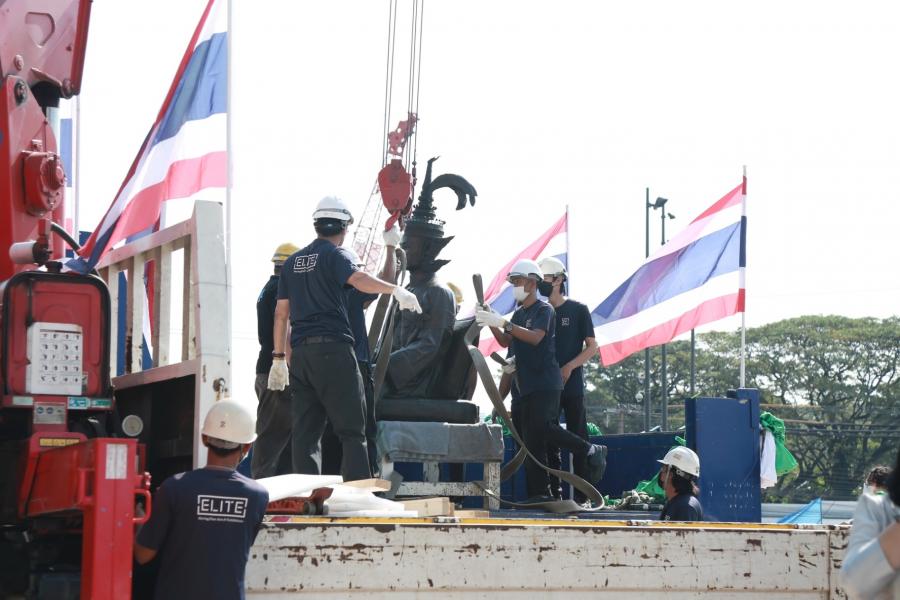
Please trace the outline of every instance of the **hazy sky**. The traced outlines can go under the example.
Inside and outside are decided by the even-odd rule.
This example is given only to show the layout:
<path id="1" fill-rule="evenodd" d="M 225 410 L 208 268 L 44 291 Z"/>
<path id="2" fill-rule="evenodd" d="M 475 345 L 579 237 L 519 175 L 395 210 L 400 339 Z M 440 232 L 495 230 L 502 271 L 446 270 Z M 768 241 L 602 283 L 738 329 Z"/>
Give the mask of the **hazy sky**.
<path id="1" fill-rule="evenodd" d="M 455 214 L 455 198 L 440 198 L 439 210 L 455 239 L 444 253 L 454 261 L 441 273 L 462 286 L 471 301 L 471 273 L 481 271 L 486 279 L 569 208 L 573 294 L 593 308 L 637 267 L 644 255 L 644 189 L 670 200 L 672 234 L 740 181 L 742 164 L 748 167 L 747 323 L 751 326 L 807 313 L 882 317 L 899 313 L 900 287 L 896 230 L 900 225 L 900 82 L 895 74 L 900 48 L 900 5 L 890 2 L 619 2 L 425 1 L 418 161 L 440 154 L 435 173 L 454 172 L 467 177 L 479 190 L 477 205 Z M 305 245 L 313 236 L 309 214 L 320 197 L 335 193 L 361 213 L 381 164 L 388 1 L 326 2 L 234 1 L 233 111 L 234 185 L 233 193 L 234 389 L 251 391 L 256 344 L 255 299 L 269 272 L 272 249 L 283 240 Z M 81 228 L 92 229 L 110 204 L 159 107 L 206 0 L 160 0 L 152 3 L 94 1 L 82 97 Z M 405 116 L 411 2 L 401 0 L 392 125 Z M 652 240 L 659 243 L 658 214 L 653 214 Z M 717 328 L 737 328 L 737 317 L 717 323 Z"/>

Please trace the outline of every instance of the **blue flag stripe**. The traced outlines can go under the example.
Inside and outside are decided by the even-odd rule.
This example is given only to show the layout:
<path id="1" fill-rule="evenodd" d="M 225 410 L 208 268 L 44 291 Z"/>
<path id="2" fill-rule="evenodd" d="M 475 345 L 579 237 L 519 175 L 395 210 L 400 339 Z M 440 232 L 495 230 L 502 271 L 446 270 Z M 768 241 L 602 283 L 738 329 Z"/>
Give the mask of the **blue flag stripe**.
<path id="1" fill-rule="evenodd" d="M 742 263 L 742 220 L 703 237 L 673 253 L 661 257 L 643 265 L 592 312 L 594 326 L 629 317 L 641 311 L 702 285 L 713 277 L 738 270 Z"/>

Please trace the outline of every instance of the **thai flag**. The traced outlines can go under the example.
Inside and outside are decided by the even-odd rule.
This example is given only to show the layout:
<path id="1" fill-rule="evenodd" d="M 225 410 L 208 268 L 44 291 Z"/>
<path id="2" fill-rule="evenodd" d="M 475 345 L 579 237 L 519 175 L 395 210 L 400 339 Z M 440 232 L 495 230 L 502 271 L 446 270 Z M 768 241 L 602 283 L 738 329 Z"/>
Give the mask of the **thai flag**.
<path id="1" fill-rule="evenodd" d="M 507 282 L 507 276 L 514 263 L 521 259 L 539 260 L 548 257 L 555 257 L 561 260 L 568 270 L 567 223 L 568 212 L 566 213 L 536 240 L 505 264 L 495 276 L 485 291 L 485 300 L 496 312 L 508 317 L 515 311 L 516 307 L 512 286 Z M 486 328 L 482 333 L 482 338 L 479 344 L 479 349 L 486 357 L 500 348 L 490 331 Z"/>
<path id="2" fill-rule="evenodd" d="M 188 198 L 207 188 L 227 188 L 228 181 L 226 125 L 227 93 L 227 2 L 223 0 L 209 0 L 176 73 L 164 102 L 113 203 L 77 257 L 67 262 L 67 268 L 84 273 L 93 269 L 107 251 L 122 241 L 153 230 L 159 220 L 163 203 L 170 200 Z"/>
<path id="3" fill-rule="evenodd" d="M 746 176 L 743 182 L 693 220 L 687 228 L 664 245 L 592 312 L 602 363 L 609 366 L 644 348 L 667 343 L 679 335 L 701 325 L 744 311 L 745 302 L 746 228 Z"/>

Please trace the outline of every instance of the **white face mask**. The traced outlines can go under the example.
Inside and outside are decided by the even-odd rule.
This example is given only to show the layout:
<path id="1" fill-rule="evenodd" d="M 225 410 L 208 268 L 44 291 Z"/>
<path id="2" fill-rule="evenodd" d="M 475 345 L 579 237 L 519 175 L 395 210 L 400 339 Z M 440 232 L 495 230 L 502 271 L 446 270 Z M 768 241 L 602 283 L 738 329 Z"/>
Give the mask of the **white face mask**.
<path id="1" fill-rule="evenodd" d="M 869 485 L 870 484 L 864 483 L 862 491 L 863 495 L 871 495 L 874 493 L 872 489 Z"/>
<path id="2" fill-rule="evenodd" d="M 527 298 L 529 294 L 525 290 L 524 286 L 515 286 L 513 290 L 514 299 L 518 302 L 523 302 Z"/>

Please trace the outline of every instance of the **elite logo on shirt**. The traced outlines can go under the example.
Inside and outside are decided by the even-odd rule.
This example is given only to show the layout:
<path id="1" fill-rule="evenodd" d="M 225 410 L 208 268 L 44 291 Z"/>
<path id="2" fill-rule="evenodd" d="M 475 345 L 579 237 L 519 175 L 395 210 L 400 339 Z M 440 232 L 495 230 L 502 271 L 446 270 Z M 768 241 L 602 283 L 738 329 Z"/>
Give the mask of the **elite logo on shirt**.
<path id="1" fill-rule="evenodd" d="M 525 328 L 527 329 L 531 329 L 532 325 L 532 321 L 531 319 L 527 319 L 525 324 Z"/>
<path id="2" fill-rule="evenodd" d="M 298 273 L 307 273 L 315 270 L 318 258 L 318 254 L 311 254 L 309 255 L 299 256 L 294 259 L 293 272 Z"/>
<path id="3" fill-rule="evenodd" d="M 198 520 L 213 521 L 243 522 L 246 516 L 248 499 L 241 497 L 232 497 L 209 495 L 197 495 L 197 514 Z"/>
<path id="4" fill-rule="evenodd" d="M 562 317 L 561 320 L 561 326 L 569 326 L 570 317 Z"/>

